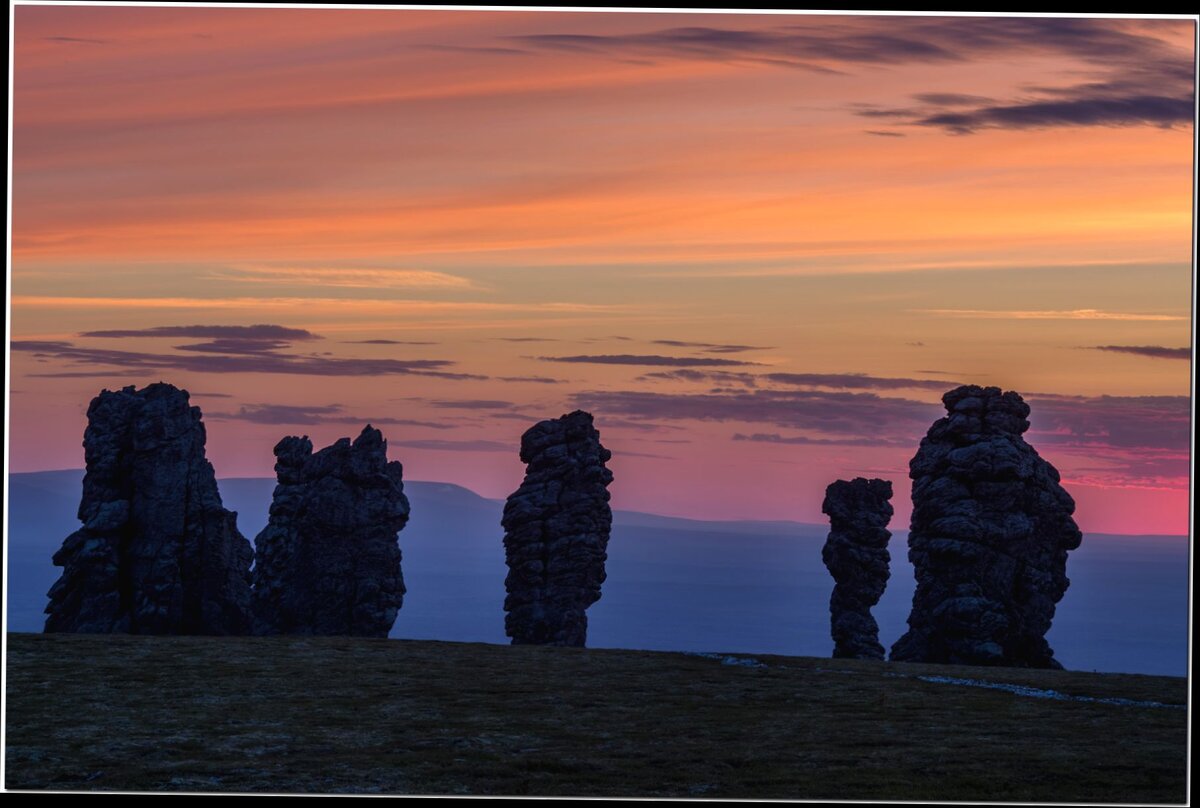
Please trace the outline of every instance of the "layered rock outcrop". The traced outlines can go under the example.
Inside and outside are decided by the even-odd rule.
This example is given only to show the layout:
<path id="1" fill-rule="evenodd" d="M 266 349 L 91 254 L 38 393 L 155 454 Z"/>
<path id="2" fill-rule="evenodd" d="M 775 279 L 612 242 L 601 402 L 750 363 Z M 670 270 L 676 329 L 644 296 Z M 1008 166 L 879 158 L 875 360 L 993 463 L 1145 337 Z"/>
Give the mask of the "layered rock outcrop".
<path id="1" fill-rule="evenodd" d="M 1082 536 L 1072 517 L 1075 502 L 1061 486 L 1058 472 L 1024 440 L 1030 408 L 1017 393 L 970 385 L 951 390 L 942 397 L 949 415 L 934 423 L 910 463 L 913 505 L 909 550 L 917 581 L 908 630 L 892 647 L 892 660 L 1044 668 L 1060 668 L 1045 637 L 1069 581 L 1065 573 L 1067 553 L 1079 546 Z"/>
<path id="2" fill-rule="evenodd" d="M 411 507 L 403 491 L 401 462 L 386 459 L 386 442 L 379 431 L 368 425 L 353 442 L 346 437 L 315 453 L 308 437 L 284 437 L 275 447 L 277 481 L 267 526 L 255 538 L 254 607 L 255 633 L 386 637 L 395 621 L 405 593 L 397 534 L 407 523 Z"/>
<path id="3" fill-rule="evenodd" d="M 889 577 L 890 556 L 887 547 L 891 534 L 886 528 L 894 511 L 890 501 L 893 492 L 890 480 L 859 478 L 850 481 L 838 480 L 827 487 L 822 511 L 830 517 L 831 530 L 822 551 L 822 559 L 836 582 L 830 601 L 831 633 L 835 644 L 833 658 L 884 659 L 884 649 L 878 639 L 878 626 L 870 611 L 883 594 Z"/>
<path id="4" fill-rule="evenodd" d="M 508 574 L 506 578 L 505 629 L 513 644 L 585 646 L 587 628 L 586 608 L 600 598 L 612 518 L 607 487 L 614 477 L 604 464 L 612 455 L 601 444 L 590 413 L 576 411 L 556 419 L 543 421 L 523 433 L 519 458 L 528 465 L 523 483 L 507 500 L 502 517 Z"/>
<path id="5" fill-rule="evenodd" d="M 248 633 L 251 621 L 250 568 L 253 556 L 251 545 L 236 529 L 236 514 L 223 508 L 211 464 L 205 458 L 206 435 L 199 408 L 190 406 L 187 392 L 159 382 L 138 391 L 133 385 L 117 391 L 104 390 L 89 403 L 84 441 L 86 469 L 78 515 L 84 526 L 67 538 L 52 559 L 64 572 L 48 593 L 46 632 L 231 635 Z"/>

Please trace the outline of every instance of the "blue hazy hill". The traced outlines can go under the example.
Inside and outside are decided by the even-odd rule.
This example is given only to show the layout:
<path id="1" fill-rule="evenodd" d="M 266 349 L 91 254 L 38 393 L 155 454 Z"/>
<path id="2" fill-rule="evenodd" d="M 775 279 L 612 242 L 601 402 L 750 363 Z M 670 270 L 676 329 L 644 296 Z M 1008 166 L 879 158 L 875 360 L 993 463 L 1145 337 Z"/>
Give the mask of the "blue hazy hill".
<path id="1" fill-rule="evenodd" d="M 832 582 L 819 557 L 827 527 L 793 522 L 713 522 L 615 510 L 603 598 L 589 609 L 589 646 L 827 656 L 831 651 L 827 606 Z M 1059 607 L 1049 638 L 1059 660 L 1070 669 L 1186 676 L 1188 629 L 1188 543 L 1185 537 L 1087 535 L 1080 549 L 1070 554 L 1067 571 L 1072 583 Z M 391 637 L 508 643 L 503 631 L 504 559 L 500 521 L 502 504 L 450 483 L 405 481 L 413 515 L 400 537 L 407 594 Z M 8 544 L 8 631 L 41 631 L 47 591 L 59 575 L 49 558 L 76 527 L 82 470 L 11 474 Z M 876 613 L 882 643 L 887 647 L 903 633 L 914 587 L 912 568 L 906 560 L 906 531 L 895 531 L 891 542 L 892 576 Z M 217 481 L 226 507 L 237 512 L 239 529 L 251 540 L 265 524 L 275 480 L 268 478 L 230 478 Z"/>

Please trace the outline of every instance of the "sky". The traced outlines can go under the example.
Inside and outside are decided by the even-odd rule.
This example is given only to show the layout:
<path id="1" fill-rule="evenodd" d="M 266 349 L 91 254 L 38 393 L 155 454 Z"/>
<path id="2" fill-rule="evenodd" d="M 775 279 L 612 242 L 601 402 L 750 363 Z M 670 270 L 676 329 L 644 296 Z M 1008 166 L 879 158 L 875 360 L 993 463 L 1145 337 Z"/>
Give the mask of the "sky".
<path id="1" fill-rule="evenodd" d="M 287 434 L 308 434 L 319 447 L 375 424 L 410 479 L 456 482 L 489 497 L 505 497 L 520 485 L 519 436 L 537 421 L 581 408 L 593 413 L 611 459 L 613 507 L 705 519 L 791 519 L 819 523 L 825 486 L 836 478 L 881 477 L 894 481 L 897 530 L 910 518 L 907 466 L 928 426 L 944 413 L 940 395 L 963 383 L 1017 390 L 1033 408 L 1027 440 L 1060 471 L 1083 531 L 1138 534 L 1189 532 L 1195 18 L 1154 19 L 81 6 L 20 5 L 14 8 L 10 313 L 9 471 L 82 468 L 87 403 L 101 390 L 166 381 L 188 390 L 203 414 L 217 477 L 272 476 L 274 443 Z"/>

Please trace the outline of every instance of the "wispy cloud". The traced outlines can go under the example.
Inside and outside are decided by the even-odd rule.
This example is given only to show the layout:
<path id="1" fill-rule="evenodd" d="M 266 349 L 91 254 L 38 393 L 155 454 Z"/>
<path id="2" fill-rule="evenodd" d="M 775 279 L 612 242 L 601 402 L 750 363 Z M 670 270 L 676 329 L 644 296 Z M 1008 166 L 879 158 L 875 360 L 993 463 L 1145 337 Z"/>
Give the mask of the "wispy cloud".
<path id="1" fill-rule="evenodd" d="M 392 446 L 439 451 L 483 452 L 510 452 L 515 455 L 519 450 L 519 441 L 511 444 L 488 440 L 463 440 L 415 439 L 413 440 L 392 440 L 388 442 Z"/>
<path id="2" fill-rule="evenodd" d="M 316 406 L 288 405 L 256 403 L 241 406 L 237 412 L 214 412 L 206 413 L 207 418 L 215 420 L 234 420 L 260 424 L 285 425 L 351 424 L 397 425 L 429 428 L 442 430 L 456 428 L 450 424 L 390 417 L 363 417 L 346 413 L 345 407 L 339 404 Z"/>
<path id="3" fill-rule="evenodd" d="M 703 367 L 730 366 L 748 366 L 761 364 L 754 362 L 716 358 L 694 357 L 671 357 L 656 355 L 579 355 L 575 356 L 545 357 L 536 357 L 543 361 L 570 363 L 580 363 L 641 366 Z"/>
<path id="4" fill-rule="evenodd" d="M 243 355 L 212 354 L 186 355 L 159 354 L 77 347 L 70 343 L 37 341 L 13 341 L 11 350 L 29 352 L 36 356 L 57 359 L 72 365 L 89 367 L 88 374 L 99 376 L 112 374 L 90 369 L 96 365 L 109 365 L 120 369 L 146 371 L 177 370 L 202 373 L 251 373 L 338 376 L 420 375 L 459 380 L 471 379 L 482 380 L 487 376 L 446 371 L 454 362 L 437 359 L 419 359 L 409 360 L 346 358 L 285 354 L 268 351 Z M 60 375 L 56 372 L 33 375 Z"/>
<path id="5" fill-rule="evenodd" d="M 270 324 L 256 324 L 247 326 L 210 325 L 164 326 L 140 329 L 84 331 L 78 336 L 100 338 L 233 338 L 245 340 L 290 341 L 302 341 L 322 339 L 323 338 L 305 329 L 293 328 Z"/>
<path id="6" fill-rule="evenodd" d="M 1191 347 L 1174 348 L 1158 346 L 1095 346 L 1091 349 L 1104 351 L 1124 353 L 1154 358 L 1190 360 L 1192 355 Z"/>
<path id="7" fill-rule="evenodd" d="M 664 345 L 672 347 L 695 348 L 701 349 L 707 353 L 739 353 L 748 351 L 767 350 L 774 348 L 774 346 L 760 346 L 698 342 L 692 342 L 676 340 L 653 340 L 652 344 Z"/>
<path id="8" fill-rule="evenodd" d="M 777 433 L 755 433 L 748 435 L 740 433 L 735 433 L 731 440 L 792 445 L 820 445 L 866 447 L 900 447 L 909 448 L 913 445 L 911 441 L 890 439 L 879 437 L 826 439 L 803 436 L 782 436 Z"/>
<path id="9" fill-rule="evenodd" d="M 638 380 L 651 381 L 672 381 L 707 382 L 755 387 L 772 384 L 794 387 L 822 387 L 847 390 L 889 390 L 912 389 L 946 391 L 956 386 L 954 382 L 943 380 L 915 379 L 900 377 L 881 377 L 858 373 L 820 374 L 808 373 L 760 373 L 716 371 L 681 370 L 652 372 L 639 376 Z"/>
<path id="10" fill-rule="evenodd" d="M 1188 319 L 1186 316 L 1149 313 L 1115 312 L 1091 309 L 1065 310 L 976 310 L 954 309 L 911 309 L 912 312 L 944 317 L 979 319 L 1034 319 L 1079 320 L 1154 321 L 1180 321 Z"/>
<path id="11" fill-rule="evenodd" d="M 872 436 L 898 440 L 916 440 L 943 411 L 940 405 L 900 398 L 883 397 L 870 393 L 852 393 L 806 390 L 760 390 L 714 393 L 659 393 L 647 391 L 584 391 L 571 397 L 575 404 L 596 414 L 599 424 L 601 416 L 623 416 L 634 419 L 672 423 L 681 420 L 750 423 L 763 423 L 817 433 L 819 437 L 835 438 Z"/>
<path id="12" fill-rule="evenodd" d="M 402 269 L 370 267 L 349 268 L 339 267 L 298 267 L 244 266 L 220 270 L 213 276 L 223 281 L 242 283 L 272 284 L 282 286 L 302 286 L 383 289 L 430 288 L 443 289 L 469 289 L 475 286 L 469 279 L 440 272 L 416 269 Z"/>
<path id="13" fill-rule="evenodd" d="M 433 341 L 417 341 L 384 339 L 368 339 L 366 340 L 351 340 L 341 341 L 345 344 L 395 345 L 407 345 L 428 346 L 440 344 Z"/>

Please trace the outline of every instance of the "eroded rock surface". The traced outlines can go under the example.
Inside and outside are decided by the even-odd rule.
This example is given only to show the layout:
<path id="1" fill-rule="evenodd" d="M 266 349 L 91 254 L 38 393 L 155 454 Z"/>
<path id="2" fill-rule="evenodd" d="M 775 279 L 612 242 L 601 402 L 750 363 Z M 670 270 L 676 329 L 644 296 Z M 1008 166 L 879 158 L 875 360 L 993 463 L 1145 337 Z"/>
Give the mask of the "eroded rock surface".
<path id="1" fill-rule="evenodd" d="M 831 530 L 822 551 L 822 559 L 836 582 L 830 601 L 831 633 L 835 643 L 833 658 L 884 659 L 884 649 L 878 639 L 878 626 L 870 611 L 883 594 L 889 577 L 890 556 L 887 547 L 891 534 L 886 528 L 894 511 L 890 501 L 893 492 L 891 482 L 879 479 L 856 478 L 850 481 L 838 480 L 827 487 L 822 511 L 830 517 Z"/>
<path id="2" fill-rule="evenodd" d="M 253 556 L 252 547 L 236 528 L 236 514 L 223 508 L 211 464 L 205 458 L 206 435 L 199 408 L 190 406 L 188 392 L 159 382 L 138 391 L 133 385 L 117 391 L 104 390 L 89 403 L 84 441 L 86 469 L 78 515 L 84 526 L 67 538 L 52 559 L 64 572 L 48 593 L 46 632 L 231 635 L 249 633 L 251 618 L 250 568 Z"/>
<path id="3" fill-rule="evenodd" d="M 910 463 L 913 505 L 909 550 L 917 581 L 908 631 L 892 646 L 892 660 L 1044 668 L 1061 668 L 1045 638 L 1059 601 L 1070 584 L 1065 572 L 1067 553 L 1079 546 L 1082 536 L 1072 517 L 1075 502 L 1060 484 L 1059 473 L 1024 440 L 1030 408 L 1017 393 L 970 385 L 951 390 L 942 397 L 949 415 L 933 424 Z"/>
<path id="4" fill-rule="evenodd" d="M 275 447 L 277 481 L 267 526 L 255 538 L 254 608 L 256 633 L 386 637 L 395 621 L 405 593 L 397 534 L 406 525 L 411 508 L 403 491 L 401 462 L 386 459 L 386 442 L 379 431 L 368 425 L 353 443 L 346 437 L 315 453 L 308 437 L 285 437 Z"/>
<path id="5" fill-rule="evenodd" d="M 591 414 L 579 410 L 556 419 L 543 421 L 523 433 L 519 458 L 528 465 L 523 483 L 507 500 L 502 519 L 508 574 L 506 580 L 505 629 L 514 644 L 585 646 L 587 626 L 586 609 L 600 598 L 612 518 L 607 487 L 614 477 L 604 464 L 612 454 L 601 445 Z"/>

